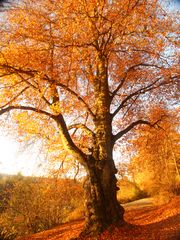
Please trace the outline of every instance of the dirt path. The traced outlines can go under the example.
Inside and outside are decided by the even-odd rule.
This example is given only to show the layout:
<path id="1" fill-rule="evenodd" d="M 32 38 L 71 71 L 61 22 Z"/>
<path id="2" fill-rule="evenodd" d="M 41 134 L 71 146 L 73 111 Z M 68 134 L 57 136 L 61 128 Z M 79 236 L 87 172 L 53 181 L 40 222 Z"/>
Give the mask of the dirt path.
<path id="1" fill-rule="evenodd" d="M 126 213 L 125 214 L 125 219 L 128 224 L 120 228 L 114 228 L 113 230 L 104 232 L 101 236 L 93 238 L 85 238 L 92 240 L 176 240 L 180 239 L 180 197 L 176 197 L 169 203 L 164 205 L 158 206 L 154 206 L 151 199 L 137 201 L 133 203 L 127 204 L 125 206 Z M 82 229 L 84 224 L 84 220 L 79 220 L 73 222 L 64 224 L 59 227 L 23 238 L 18 239 L 20 240 L 67 240 L 78 235 Z"/>
<path id="2" fill-rule="evenodd" d="M 131 202 L 124 204 L 121 205 L 123 206 L 127 209 L 132 208 L 136 209 L 147 207 L 151 207 L 155 206 L 154 203 L 154 199 L 152 198 L 146 198 L 142 199 Z"/>

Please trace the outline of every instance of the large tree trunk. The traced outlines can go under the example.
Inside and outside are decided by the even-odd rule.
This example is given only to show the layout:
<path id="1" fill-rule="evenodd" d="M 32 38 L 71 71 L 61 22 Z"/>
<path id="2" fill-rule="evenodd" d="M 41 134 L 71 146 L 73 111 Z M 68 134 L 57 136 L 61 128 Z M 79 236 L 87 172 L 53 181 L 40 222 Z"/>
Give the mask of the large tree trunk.
<path id="1" fill-rule="evenodd" d="M 97 162 L 89 168 L 88 175 L 84 185 L 85 196 L 86 214 L 86 224 L 84 229 L 81 235 L 92 235 L 100 233 L 105 229 L 112 225 L 112 224 L 117 225 L 122 225 L 124 222 L 123 218 L 124 210 L 117 200 L 116 194 L 118 189 L 116 185 L 117 181 L 115 175 L 115 170 L 113 160 L 108 161 L 104 161 L 103 166 L 101 161 L 101 166 L 98 166 Z"/>
<path id="2" fill-rule="evenodd" d="M 111 101 L 109 93 L 108 81 L 107 68 L 107 60 L 105 56 L 99 51 L 97 55 L 97 68 L 96 75 L 94 78 L 95 104 L 95 110 L 96 114 L 94 120 L 95 128 L 94 130 L 95 134 L 93 152 L 91 156 L 90 155 L 86 162 L 87 164 L 86 172 L 87 170 L 87 178 L 84 186 L 86 206 L 86 224 L 82 235 L 92 235 L 100 233 L 105 229 L 114 224 L 123 224 L 124 222 L 123 218 L 124 210 L 122 206 L 118 203 L 116 194 L 118 189 L 116 185 L 117 181 L 115 175 L 117 173 L 112 156 L 113 149 L 112 138 L 113 138 L 112 131 L 112 119 L 110 113 L 110 107 Z"/>

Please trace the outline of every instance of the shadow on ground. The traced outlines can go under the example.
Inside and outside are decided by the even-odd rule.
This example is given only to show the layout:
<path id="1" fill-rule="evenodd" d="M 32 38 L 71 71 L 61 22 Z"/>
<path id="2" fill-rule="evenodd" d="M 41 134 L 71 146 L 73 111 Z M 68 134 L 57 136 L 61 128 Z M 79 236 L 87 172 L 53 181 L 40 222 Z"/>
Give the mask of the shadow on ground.
<path id="1" fill-rule="evenodd" d="M 141 205 L 139 202 L 133 203 L 125 206 L 125 219 L 127 223 L 124 227 L 114 227 L 110 230 L 106 231 L 98 237 L 82 238 L 80 239 L 87 240 L 150 240 L 176 240 L 180 239 L 180 197 L 176 197 L 169 203 L 164 205 L 158 206 L 154 206 L 153 204 L 145 205 L 145 203 Z M 63 224 L 57 228 L 39 233 L 27 237 L 19 238 L 19 240 L 68 240 L 74 237 L 78 236 L 82 229 L 85 221 L 81 219 L 73 222 Z"/>

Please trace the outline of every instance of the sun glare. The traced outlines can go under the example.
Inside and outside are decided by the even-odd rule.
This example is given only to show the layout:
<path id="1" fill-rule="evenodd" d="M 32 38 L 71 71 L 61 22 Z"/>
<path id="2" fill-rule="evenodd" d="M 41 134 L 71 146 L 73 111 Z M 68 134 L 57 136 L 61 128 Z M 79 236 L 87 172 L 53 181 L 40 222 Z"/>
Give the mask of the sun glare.
<path id="1" fill-rule="evenodd" d="M 15 174 L 20 173 L 24 175 L 38 175 L 40 174 L 38 166 L 39 164 L 39 160 L 37 156 L 37 152 L 31 152 L 27 153 L 27 150 L 23 152 L 18 142 L 17 142 L 9 137 L 0 135 L 0 173 L 11 174 Z"/>

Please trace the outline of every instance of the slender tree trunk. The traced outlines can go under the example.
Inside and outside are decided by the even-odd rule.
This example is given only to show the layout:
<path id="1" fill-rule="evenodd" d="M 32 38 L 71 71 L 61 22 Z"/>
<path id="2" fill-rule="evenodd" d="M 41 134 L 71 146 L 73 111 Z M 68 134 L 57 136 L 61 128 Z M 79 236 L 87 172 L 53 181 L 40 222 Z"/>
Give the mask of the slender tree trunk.
<path id="1" fill-rule="evenodd" d="M 89 168 L 88 175 L 84 185 L 86 211 L 85 209 L 86 219 L 86 224 L 82 235 L 91 235 L 97 234 L 101 232 L 105 229 L 113 224 L 118 225 L 122 225 L 124 222 L 123 218 L 124 210 L 117 200 L 116 194 L 118 189 L 116 185 L 117 179 L 116 181 L 114 164 L 112 160 L 108 161 L 105 161 L 103 165 L 99 166 L 97 163 L 93 165 Z"/>

